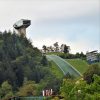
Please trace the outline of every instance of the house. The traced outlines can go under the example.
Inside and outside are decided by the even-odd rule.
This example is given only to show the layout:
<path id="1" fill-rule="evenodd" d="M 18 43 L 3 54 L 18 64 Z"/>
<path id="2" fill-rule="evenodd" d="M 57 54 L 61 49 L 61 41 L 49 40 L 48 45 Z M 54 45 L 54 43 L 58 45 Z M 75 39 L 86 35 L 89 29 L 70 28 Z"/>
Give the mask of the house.
<path id="1" fill-rule="evenodd" d="M 97 50 L 89 52 L 87 52 L 86 55 L 87 60 L 89 64 L 96 63 L 94 62 L 99 62 L 99 59 Z"/>

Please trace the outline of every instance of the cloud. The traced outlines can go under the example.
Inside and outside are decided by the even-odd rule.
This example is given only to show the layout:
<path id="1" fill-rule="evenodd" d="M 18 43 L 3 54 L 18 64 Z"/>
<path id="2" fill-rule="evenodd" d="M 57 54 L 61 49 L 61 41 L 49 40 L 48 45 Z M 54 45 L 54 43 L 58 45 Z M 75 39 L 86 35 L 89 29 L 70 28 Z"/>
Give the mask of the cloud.
<path id="1" fill-rule="evenodd" d="M 55 20 L 59 19 L 63 19 L 65 18 L 69 19 L 72 18 L 76 18 L 76 17 L 90 14 L 96 12 L 98 13 L 99 5 L 99 0 L 73 0 L 75 1 L 71 0 L 52 0 L 54 1 L 50 0 L 1 0 L 0 2 L 0 6 L 1 10 L 0 8 L 1 15 L 4 16 L 0 18 L 14 18 L 16 19 L 22 17 L 27 17 L 31 18 L 36 21 L 46 20 L 50 20 L 51 18 L 51 20 L 55 19 Z"/>
<path id="2" fill-rule="evenodd" d="M 3 31 L 6 29 L 8 30 L 11 29 L 12 31 L 13 27 L 12 28 L 13 24 L 18 20 L 22 18 L 30 19 L 32 20 L 32 24 L 27 30 L 27 36 L 32 39 L 34 45 L 40 47 L 44 44 L 50 45 L 57 41 L 62 43 L 66 43 L 71 46 L 73 52 L 78 51 L 85 51 L 94 49 L 98 49 L 99 45 L 99 38 L 100 28 L 99 30 L 100 24 L 100 12 L 99 7 L 100 9 L 99 0 L 0 0 L 0 30 Z"/>

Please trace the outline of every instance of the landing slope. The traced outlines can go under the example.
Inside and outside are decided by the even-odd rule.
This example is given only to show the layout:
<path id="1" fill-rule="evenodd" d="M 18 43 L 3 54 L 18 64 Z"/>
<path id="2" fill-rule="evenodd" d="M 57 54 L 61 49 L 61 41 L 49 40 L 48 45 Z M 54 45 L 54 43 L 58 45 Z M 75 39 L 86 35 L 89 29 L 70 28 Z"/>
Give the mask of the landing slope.
<path id="1" fill-rule="evenodd" d="M 81 73 L 78 71 L 71 65 L 63 59 L 62 58 L 55 55 L 47 55 L 47 58 L 52 60 L 56 63 L 63 73 L 65 76 L 67 73 L 71 73 L 69 74 L 75 76 L 73 77 L 77 77 L 81 76 Z"/>
<path id="2" fill-rule="evenodd" d="M 78 59 L 67 59 L 66 61 L 68 62 L 73 66 L 82 74 L 85 72 L 86 72 L 86 71 L 89 67 L 88 63 L 84 60 Z"/>

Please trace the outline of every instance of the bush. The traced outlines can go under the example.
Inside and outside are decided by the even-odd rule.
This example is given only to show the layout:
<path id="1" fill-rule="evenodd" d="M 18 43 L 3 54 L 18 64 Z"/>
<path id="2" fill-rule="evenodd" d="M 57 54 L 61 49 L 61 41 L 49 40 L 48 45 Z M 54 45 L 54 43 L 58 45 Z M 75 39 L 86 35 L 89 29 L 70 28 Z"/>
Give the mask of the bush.
<path id="1" fill-rule="evenodd" d="M 89 84 L 94 81 L 93 78 L 94 73 L 95 74 L 100 76 L 100 66 L 97 64 L 92 64 L 94 65 L 90 65 L 89 69 L 83 74 L 84 78 L 84 81 L 85 79 L 88 84 Z"/>

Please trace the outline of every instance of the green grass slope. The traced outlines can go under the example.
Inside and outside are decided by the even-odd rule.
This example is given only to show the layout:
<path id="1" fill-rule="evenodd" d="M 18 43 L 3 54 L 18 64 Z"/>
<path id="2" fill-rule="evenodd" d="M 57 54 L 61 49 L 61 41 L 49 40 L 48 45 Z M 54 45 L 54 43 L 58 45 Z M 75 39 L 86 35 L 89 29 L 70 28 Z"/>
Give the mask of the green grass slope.
<path id="1" fill-rule="evenodd" d="M 60 57 L 55 55 L 47 55 L 47 57 L 50 61 L 50 58 L 59 68 L 63 73 L 65 76 L 67 73 L 71 73 L 69 74 L 75 76 L 73 77 L 77 77 L 81 76 L 80 72 L 77 70 L 71 65 L 66 61 Z"/>
<path id="2" fill-rule="evenodd" d="M 82 74 L 89 68 L 89 66 L 87 62 L 83 60 L 79 59 L 67 59 L 66 61 L 68 62 L 73 66 Z"/>
<path id="3" fill-rule="evenodd" d="M 50 68 L 50 70 L 56 77 L 61 79 L 64 75 L 63 74 L 63 73 L 59 67 L 52 61 L 49 62 Z"/>

